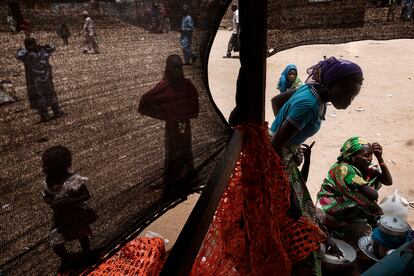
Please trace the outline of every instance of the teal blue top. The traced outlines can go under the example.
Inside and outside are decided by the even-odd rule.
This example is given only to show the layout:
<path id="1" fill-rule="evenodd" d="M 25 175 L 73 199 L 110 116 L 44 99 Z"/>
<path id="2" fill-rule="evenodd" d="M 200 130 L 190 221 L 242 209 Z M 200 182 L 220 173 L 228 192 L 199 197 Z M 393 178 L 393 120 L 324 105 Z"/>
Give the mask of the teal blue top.
<path id="1" fill-rule="evenodd" d="M 312 86 L 312 85 L 307 84 L 300 87 L 283 106 L 276 117 L 270 129 L 270 133 L 272 134 L 276 133 L 279 128 L 286 119 L 288 121 L 296 127 L 299 131 L 289 142 L 293 144 L 300 145 L 308 138 L 317 133 L 321 125 L 321 121 L 325 119 L 326 105 L 321 99 Z"/>

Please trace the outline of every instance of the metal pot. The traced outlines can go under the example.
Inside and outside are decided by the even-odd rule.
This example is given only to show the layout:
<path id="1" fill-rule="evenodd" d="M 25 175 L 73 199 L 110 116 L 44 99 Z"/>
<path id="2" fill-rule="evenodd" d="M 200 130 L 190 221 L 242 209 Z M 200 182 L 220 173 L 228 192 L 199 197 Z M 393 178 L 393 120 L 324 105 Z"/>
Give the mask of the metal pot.
<path id="1" fill-rule="evenodd" d="M 378 223 L 378 228 L 374 230 L 372 234 L 373 241 L 373 247 L 375 255 L 380 259 L 384 258 L 389 250 L 397 248 L 405 242 L 407 238 L 407 234 L 410 229 L 410 227 L 407 222 L 397 217 L 387 216 L 382 216 Z"/>
<path id="2" fill-rule="evenodd" d="M 321 259 L 323 268 L 331 272 L 336 271 L 346 271 L 352 269 L 354 265 L 356 258 L 356 253 L 354 249 L 347 243 L 343 241 L 336 239 L 332 239 L 336 244 L 343 254 L 344 255 L 339 258 L 333 255 L 329 254 L 325 252 L 325 247 L 323 244 L 321 247 Z"/>
<path id="3" fill-rule="evenodd" d="M 387 216 L 382 216 L 379 221 L 378 226 L 382 233 L 395 237 L 399 237 L 404 238 L 410 228 L 409 224 L 403 220 L 397 217 Z"/>
<path id="4" fill-rule="evenodd" d="M 387 254 L 387 253 L 390 249 L 384 246 L 378 242 L 374 240 L 373 242 L 373 246 L 374 254 L 380 259 L 384 258 Z"/>

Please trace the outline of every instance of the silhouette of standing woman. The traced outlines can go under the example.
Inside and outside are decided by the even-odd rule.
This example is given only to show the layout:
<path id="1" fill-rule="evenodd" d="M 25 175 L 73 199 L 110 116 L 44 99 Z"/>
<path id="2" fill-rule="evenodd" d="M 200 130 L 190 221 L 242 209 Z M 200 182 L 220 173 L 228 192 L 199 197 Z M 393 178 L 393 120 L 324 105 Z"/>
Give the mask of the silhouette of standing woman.
<path id="1" fill-rule="evenodd" d="M 194 172 L 194 167 L 192 149 L 191 119 L 197 117 L 199 113 L 198 93 L 192 82 L 184 77 L 182 59 L 177 55 L 170 55 L 166 61 L 166 65 L 163 79 L 151 90 L 146 93 L 141 99 L 139 104 L 138 113 L 149 116 L 166 122 L 165 129 L 165 151 L 164 184 L 166 187 L 166 194 L 173 195 L 184 192 L 190 188 L 185 186 L 185 180 L 192 176 Z M 181 185 L 174 184 L 179 181 Z"/>

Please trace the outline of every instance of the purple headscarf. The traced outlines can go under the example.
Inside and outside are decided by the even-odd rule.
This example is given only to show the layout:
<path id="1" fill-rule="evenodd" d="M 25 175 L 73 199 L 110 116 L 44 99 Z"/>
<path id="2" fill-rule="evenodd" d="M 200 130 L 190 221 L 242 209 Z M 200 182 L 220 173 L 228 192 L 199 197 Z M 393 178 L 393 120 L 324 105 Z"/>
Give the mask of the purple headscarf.
<path id="1" fill-rule="evenodd" d="M 321 61 L 307 70 L 309 76 L 306 81 L 306 83 L 317 83 L 325 86 L 330 84 L 345 77 L 351 75 L 355 75 L 363 78 L 363 73 L 360 67 L 356 64 L 350 61 L 341 59 L 337 60 L 334 56 L 327 59 L 322 61 Z"/>

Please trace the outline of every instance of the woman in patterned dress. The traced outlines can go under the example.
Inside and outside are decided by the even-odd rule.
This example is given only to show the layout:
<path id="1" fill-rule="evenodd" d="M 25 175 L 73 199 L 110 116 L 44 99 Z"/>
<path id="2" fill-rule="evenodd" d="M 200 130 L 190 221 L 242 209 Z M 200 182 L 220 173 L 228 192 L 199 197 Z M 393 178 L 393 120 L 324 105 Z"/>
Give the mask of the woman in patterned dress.
<path id="1" fill-rule="evenodd" d="M 382 157 L 383 150 L 380 144 L 376 143 L 369 144 L 365 139 L 358 137 L 351 137 L 342 146 L 340 155 L 337 159 L 337 161 L 330 169 L 317 196 L 318 206 L 323 210 L 323 223 L 330 231 L 334 231 L 340 235 L 345 233 L 343 230 L 349 225 L 366 220 L 375 227 L 376 217 L 382 215 L 381 209 L 377 203 L 379 189 L 383 184 L 388 186 L 392 184 L 392 178 L 388 169 Z M 375 155 L 379 165 L 373 165 L 372 160 L 372 155 Z"/>

